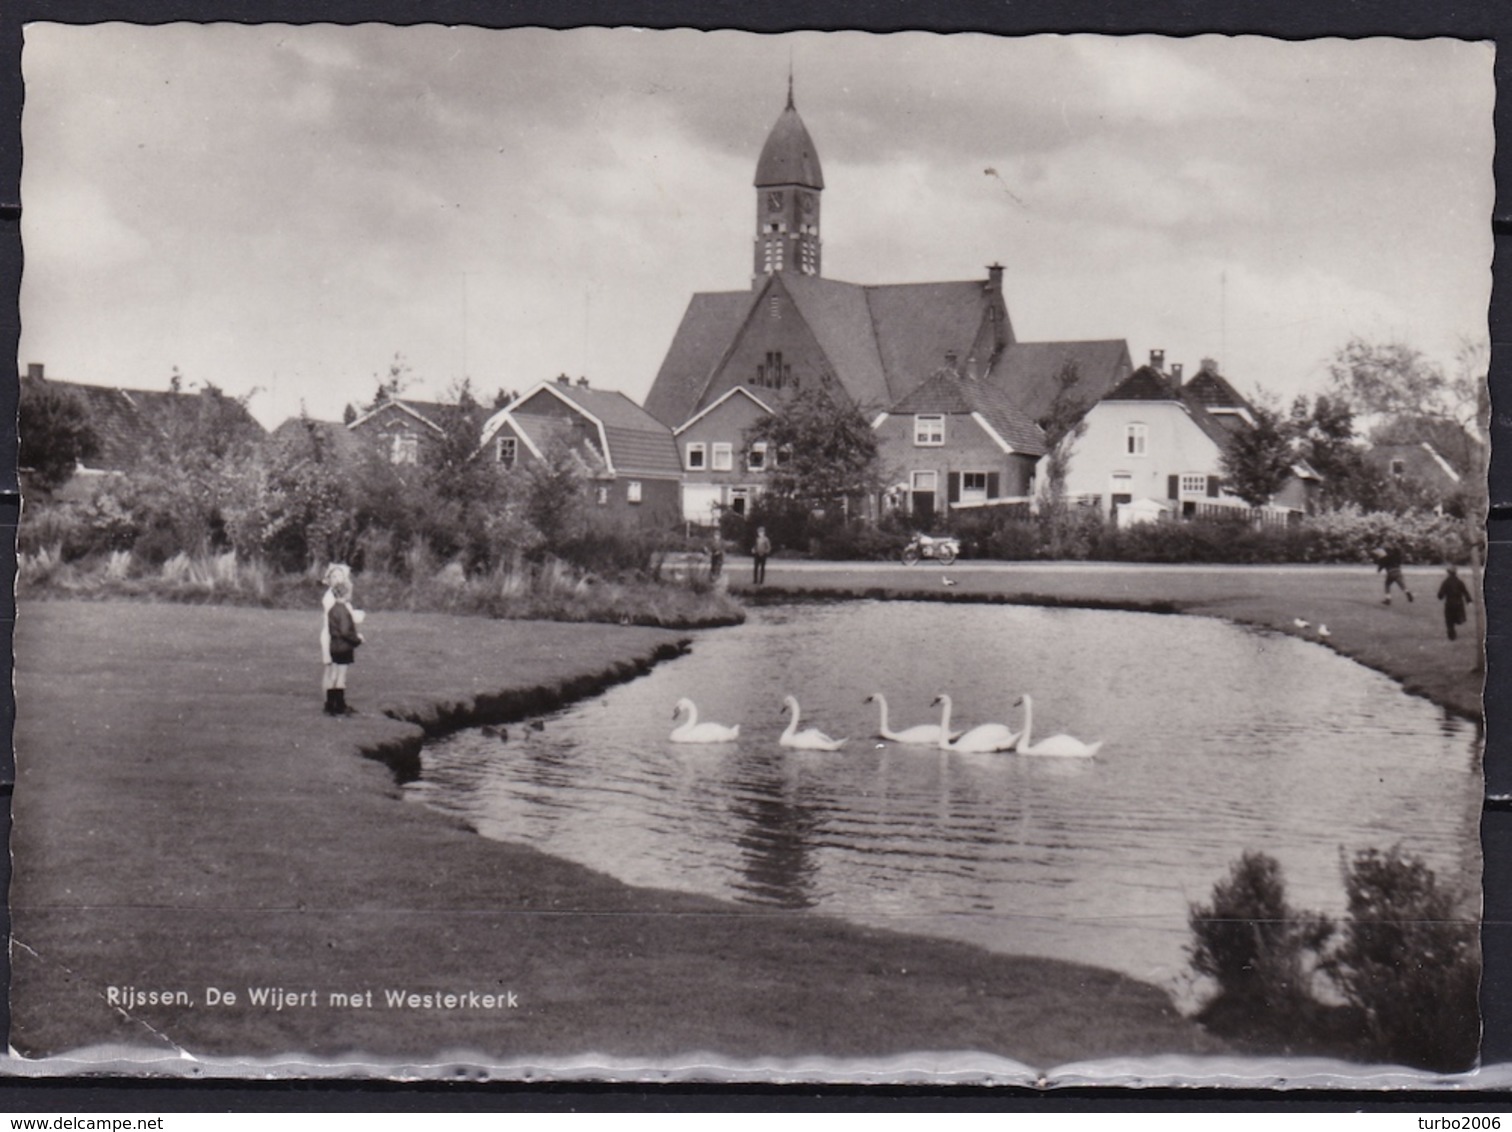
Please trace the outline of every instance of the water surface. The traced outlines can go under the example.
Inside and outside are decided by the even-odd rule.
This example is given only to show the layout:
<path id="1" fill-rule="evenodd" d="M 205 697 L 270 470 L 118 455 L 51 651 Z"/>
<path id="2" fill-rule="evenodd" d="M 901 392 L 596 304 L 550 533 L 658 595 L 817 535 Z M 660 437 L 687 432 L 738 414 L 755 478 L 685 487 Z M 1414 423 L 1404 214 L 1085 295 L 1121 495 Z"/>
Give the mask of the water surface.
<path id="1" fill-rule="evenodd" d="M 429 746 L 411 797 L 464 818 L 484 836 L 526 843 L 638 884 L 692 891 L 780 910 L 811 909 L 871 924 L 972 942 L 997 951 L 1064 958 L 1114 968 L 1169 988 L 1185 1000 L 1188 903 L 1205 900 L 1243 850 L 1263 850 L 1282 861 L 1292 905 L 1342 913 L 1341 854 L 1401 843 L 1451 880 L 1479 885 L 1479 762 L 1474 729 L 1377 674 L 1309 642 L 1212 620 L 1117 612 L 884 602 L 758 608 L 745 626 L 700 634 L 691 654 L 544 720 L 544 730 L 512 726 L 506 739 L 469 731 Z M 894 729 L 939 718 L 928 705 L 938 691 L 953 695 L 956 724 L 1019 723 L 1018 694 L 1034 693 L 1036 737 L 1062 731 L 1106 744 L 1093 761 L 962 754 L 875 740 L 877 708 L 862 701 L 875 690 L 888 695 Z M 697 701 L 702 719 L 742 724 L 739 742 L 711 747 L 670 743 L 671 707 L 682 695 Z M 806 723 L 851 740 L 839 754 L 781 748 L 783 695 L 800 699 Z"/>

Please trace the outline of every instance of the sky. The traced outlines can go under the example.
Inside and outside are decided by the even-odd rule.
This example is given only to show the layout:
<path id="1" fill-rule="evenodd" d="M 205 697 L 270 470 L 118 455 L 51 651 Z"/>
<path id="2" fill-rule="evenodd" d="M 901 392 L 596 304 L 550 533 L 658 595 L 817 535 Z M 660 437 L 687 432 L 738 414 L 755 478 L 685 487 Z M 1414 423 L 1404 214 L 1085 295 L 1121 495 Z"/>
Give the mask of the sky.
<path id="1" fill-rule="evenodd" d="M 465 375 L 485 398 L 565 372 L 643 400 L 692 294 L 751 286 L 755 161 L 794 81 L 796 103 L 823 162 L 823 273 L 861 284 L 985 278 L 988 263 L 1003 263 L 1009 314 L 1019 340 L 1126 338 L 1137 365 L 1155 348 L 1189 369 L 1211 356 L 1242 391 L 1290 398 L 1326 389 L 1329 358 L 1352 337 L 1407 342 L 1449 366 L 1462 339 L 1485 339 L 1491 280 L 1493 47 L 1458 41 L 876 34 L 302 26 L 28 24 L 24 30 L 22 367 L 39 362 L 58 380 L 163 390 L 173 373 L 242 396 L 267 427 L 299 412 L 335 420 L 400 359 L 413 397 L 444 400 Z"/>

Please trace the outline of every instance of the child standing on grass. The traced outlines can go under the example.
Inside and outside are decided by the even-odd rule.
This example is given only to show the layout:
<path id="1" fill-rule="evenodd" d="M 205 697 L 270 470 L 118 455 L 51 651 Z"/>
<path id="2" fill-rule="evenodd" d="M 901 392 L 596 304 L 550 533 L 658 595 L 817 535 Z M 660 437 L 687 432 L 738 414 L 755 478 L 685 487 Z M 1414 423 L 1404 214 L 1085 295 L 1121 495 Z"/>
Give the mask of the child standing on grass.
<path id="1" fill-rule="evenodd" d="M 1456 628 L 1466 621 L 1466 605 L 1472 601 L 1469 589 L 1459 577 L 1456 566 L 1451 564 L 1447 568 L 1447 573 L 1439 588 L 1437 595 L 1440 600 L 1444 602 L 1444 614 L 1448 640 L 1456 640 Z"/>
<path id="2" fill-rule="evenodd" d="M 325 714 L 342 716 L 355 713 L 345 702 L 346 670 L 354 660 L 354 649 L 364 641 L 356 627 L 365 616 L 351 607 L 352 585 L 349 568 L 341 564 L 333 564 L 323 576 L 329 588 L 324 596 L 321 640 L 324 666 L 322 683 L 325 693 Z"/>

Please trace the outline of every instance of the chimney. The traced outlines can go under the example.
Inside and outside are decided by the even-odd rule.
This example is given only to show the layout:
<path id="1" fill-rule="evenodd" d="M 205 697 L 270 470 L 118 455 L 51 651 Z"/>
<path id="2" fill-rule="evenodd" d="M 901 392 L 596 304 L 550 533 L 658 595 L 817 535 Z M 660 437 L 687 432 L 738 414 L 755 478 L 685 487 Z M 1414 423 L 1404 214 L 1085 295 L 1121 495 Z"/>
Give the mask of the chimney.
<path id="1" fill-rule="evenodd" d="M 1172 363 L 1170 369 L 1170 376 L 1174 384 L 1179 388 L 1182 384 L 1183 372 L 1184 367 L 1182 363 Z"/>
<path id="2" fill-rule="evenodd" d="M 34 380 L 44 380 L 44 363 L 28 363 L 27 370 L 27 378 Z"/>
<path id="3" fill-rule="evenodd" d="M 580 376 L 577 380 L 577 387 L 581 389 L 585 389 L 589 388 L 589 379 L 585 376 Z"/>
<path id="4" fill-rule="evenodd" d="M 959 356 L 957 350 L 950 349 L 945 352 L 945 366 L 953 373 L 959 373 L 959 368 L 958 364 Z"/>
<path id="5" fill-rule="evenodd" d="M 1162 349 L 1151 349 L 1149 357 L 1149 363 L 1152 368 L 1158 371 L 1163 371 L 1165 359 L 1165 351 Z"/>
<path id="6" fill-rule="evenodd" d="M 562 387 L 570 387 L 572 383 L 571 378 L 564 373 L 560 373 L 555 380 L 557 384 Z"/>
<path id="7" fill-rule="evenodd" d="M 999 263 L 995 262 L 988 266 L 988 288 L 1001 292 L 1002 286 L 1004 267 Z"/>
<path id="8" fill-rule="evenodd" d="M 1199 373 L 1205 373 L 1215 375 L 1219 374 L 1218 363 L 1214 358 L 1206 357 L 1201 360 Z"/>

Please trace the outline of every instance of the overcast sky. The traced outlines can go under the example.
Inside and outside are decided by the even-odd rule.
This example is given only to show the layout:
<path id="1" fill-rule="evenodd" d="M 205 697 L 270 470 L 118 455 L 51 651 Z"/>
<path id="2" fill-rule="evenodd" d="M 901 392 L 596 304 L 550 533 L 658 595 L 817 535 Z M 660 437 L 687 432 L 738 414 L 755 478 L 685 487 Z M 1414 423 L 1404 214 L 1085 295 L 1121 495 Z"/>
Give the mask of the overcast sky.
<path id="1" fill-rule="evenodd" d="M 1462 336 L 1485 337 L 1492 248 L 1492 47 L 1459 42 L 895 35 L 446 29 L 442 28 L 28 24 L 24 44 L 22 365 L 42 361 L 59 380 L 165 389 L 172 370 L 244 395 L 268 426 L 300 410 L 335 420 L 346 402 L 367 398 L 397 351 L 414 371 L 413 396 L 440 397 L 465 373 L 484 394 L 568 372 L 643 400 L 692 292 L 750 286 L 755 161 L 795 74 L 797 104 L 823 161 L 824 274 L 861 284 L 980 278 L 998 260 L 1019 339 L 1126 338 L 1137 363 L 1155 346 L 1190 367 L 1212 355 L 1245 392 L 1261 386 L 1284 396 L 1323 388 L 1328 357 L 1352 336 L 1407 341 L 1448 363 Z"/>

